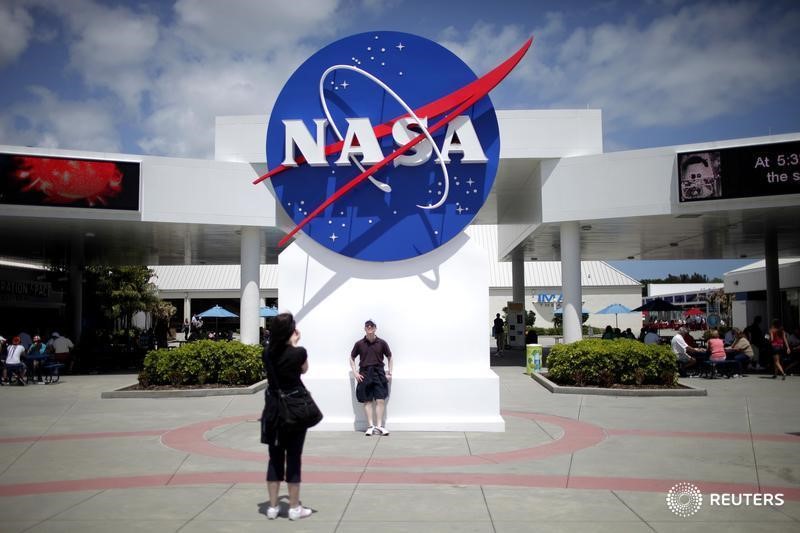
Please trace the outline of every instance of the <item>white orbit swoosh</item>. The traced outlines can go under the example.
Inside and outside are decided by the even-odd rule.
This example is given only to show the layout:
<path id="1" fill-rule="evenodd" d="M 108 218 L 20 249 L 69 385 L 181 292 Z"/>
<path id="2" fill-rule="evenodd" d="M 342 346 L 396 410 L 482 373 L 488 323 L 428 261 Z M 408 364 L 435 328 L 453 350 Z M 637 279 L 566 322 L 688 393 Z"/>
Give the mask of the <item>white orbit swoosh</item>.
<path id="1" fill-rule="evenodd" d="M 332 119 L 323 93 L 324 89 L 324 81 L 328 74 L 337 70 L 349 70 L 357 73 L 371 80 L 382 88 L 393 97 L 416 122 L 432 146 L 437 156 L 444 175 L 444 190 L 441 199 L 435 204 L 425 206 L 416 204 L 419 208 L 428 210 L 435 209 L 443 205 L 449 195 L 449 175 L 441 153 L 428 130 L 410 107 L 405 103 L 401 97 L 386 84 L 372 74 L 357 67 L 349 65 L 335 65 L 328 68 L 321 76 L 319 87 L 320 101 L 328 122 L 332 127 L 340 142 L 344 138 Z M 390 186 L 369 176 L 370 181 L 384 192 L 391 192 Z M 352 160 L 363 173 L 365 169 L 353 156 Z"/>

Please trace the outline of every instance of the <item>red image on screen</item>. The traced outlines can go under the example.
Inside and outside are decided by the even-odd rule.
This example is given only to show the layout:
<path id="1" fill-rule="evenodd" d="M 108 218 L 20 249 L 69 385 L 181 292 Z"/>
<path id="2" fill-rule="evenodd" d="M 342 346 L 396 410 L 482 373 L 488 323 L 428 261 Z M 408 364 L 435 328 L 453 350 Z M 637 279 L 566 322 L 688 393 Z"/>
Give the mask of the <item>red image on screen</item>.
<path id="1" fill-rule="evenodd" d="M 61 205 L 79 202 L 91 207 L 98 205 L 108 205 L 109 199 L 116 197 L 122 189 L 123 176 L 115 163 L 106 162 L 34 157 L 16 157 L 14 177 L 24 183 L 22 192 L 35 191 L 44 194 L 44 203 Z"/>

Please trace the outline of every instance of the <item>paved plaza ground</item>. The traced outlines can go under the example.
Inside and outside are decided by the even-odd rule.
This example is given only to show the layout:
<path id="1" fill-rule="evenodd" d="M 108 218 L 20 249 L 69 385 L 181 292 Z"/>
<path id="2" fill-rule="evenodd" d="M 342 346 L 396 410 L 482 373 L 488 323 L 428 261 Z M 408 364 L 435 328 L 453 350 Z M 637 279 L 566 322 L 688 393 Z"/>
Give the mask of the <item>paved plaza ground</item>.
<path id="1" fill-rule="evenodd" d="M 310 518 L 292 523 L 284 516 L 274 521 L 266 520 L 265 449 L 258 439 L 262 395 L 163 399 L 101 399 L 99 394 L 134 382 L 134 375 L 65 376 L 57 385 L 0 388 L 0 531 L 63 532 L 208 532 L 229 531 L 392 532 L 665 531 L 800 531 L 800 377 L 790 376 L 785 382 L 756 374 L 739 379 L 687 379 L 688 384 L 708 389 L 708 397 L 652 398 L 553 395 L 524 374 L 524 369 L 508 360 L 494 369 L 500 377 L 505 433 L 395 432 L 386 437 L 366 437 L 360 432 L 311 432 L 306 440 L 302 502 L 316 511 Z M 669 489 L 682 481 L 698 486 L 704 503 L 692 517 L 678 517 L 665 504 Z M 782 493 L 783 506 L 710 506 L 711 493 Z"/>

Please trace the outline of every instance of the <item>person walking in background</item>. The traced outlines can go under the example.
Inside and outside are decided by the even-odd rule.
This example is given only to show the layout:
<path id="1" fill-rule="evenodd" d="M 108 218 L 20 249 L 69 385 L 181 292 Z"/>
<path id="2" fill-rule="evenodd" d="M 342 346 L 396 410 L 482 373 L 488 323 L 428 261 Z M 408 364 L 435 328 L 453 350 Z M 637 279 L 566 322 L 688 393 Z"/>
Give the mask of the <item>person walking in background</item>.
<path id="1" fill-rule="evenodd" d="M 184 341 L 188 341 L 189 339 L 190 334 L 191 330 L 191 326 L 189 318 L 185 318 L 184 321 L 182 328 L 182 331 L 184 335 Z"/>
<path id="2" fill-rule="evenodd" d="M 58 363 L 62 363 L 71 373 L 74 362 L 71 357 L 71 351 L 74 347 L 73 342 L 68 338 L 61 335 L 57 332 L 53 332 L 47 346 L 48 351 L 53 354 L 54 360 Z"/>
<path id="3" fill-rule="evenodd" d="M 787 336 L 779 319 L 773 319 L 769 331 L 769 346 L 772 352 L 773 364 L 773 379 L 776 379 L 779 372 L 782 376 L 782 379 L 785 380 L 786 374 L 781 364 L 781 358 L 784 354 L 788 357 L 791 353 L 790 345 Z"/>
<path id="4" fill-rule="evenodd" d="M 389 431 L 385 428 L 383 420 L 386 400 L 389 394 L 389 381 L 392 375 L 393 359 L 388 343 L 376 335 L 377 325 L 371 320 L 367 320 L 364 325 L 365 336 L 354 344 L 349 360 L 352 372 L 357 382 L 356 391 L 357 402 L 364 404 L 368 425 L 365 435 L 389 435 Z M 384 356 L 388 361 L 388 371 L 384 371 Z M 356 369 L 356 358 L 360 360 Z"/>
<path id="5" fill-rule="evenodd" d="M 269 385 L 265 393 L 265 406 L 263 414 L 268 420 L 266 435 L 269 449 L 269 459 L 266 476 L 269 498 L 267 517 L 271 520 L 279 516 L 279 505 L 278 498 L 281 482 L 286 481 L 289 494 L 288 519 L 293 520 L 306 518 L 314 512 L 310 509 L 302 506 L 300 500 L 301 466 L 301 458 L 307 430 L 286 430 L 281 426 L 278 414 L 278 389 L 286 392 L 305 387 L 300 376 L 308 371 L 308 358 L 306 349 L 297 345 L 300 338 L 293 315 L 289 313 L 281 313 L 272 319 L 272 342 L 263 349 L 262 357 Z"/>
<path id="6" fill-rule="evenodd" d="M 755 354 L 758 365 L 762 367 L 766 366 L 769 355 L 768 344 L 765 343 L 765 336 L 763 330 L 761 329 L 762 317 L 760 316 L 755 316 L 752 323 L 744 329 L 744 333 L 746 334 Z"/>
<path id="7" fill-rule="evenodd" d="M 503 346 L 504 338 L 504 322 L 499 313 L 497 313 L 495 318 L 493 322 L 493 335 L 496 341 L 496 352 L 497 356 L 502 357 Z"/>

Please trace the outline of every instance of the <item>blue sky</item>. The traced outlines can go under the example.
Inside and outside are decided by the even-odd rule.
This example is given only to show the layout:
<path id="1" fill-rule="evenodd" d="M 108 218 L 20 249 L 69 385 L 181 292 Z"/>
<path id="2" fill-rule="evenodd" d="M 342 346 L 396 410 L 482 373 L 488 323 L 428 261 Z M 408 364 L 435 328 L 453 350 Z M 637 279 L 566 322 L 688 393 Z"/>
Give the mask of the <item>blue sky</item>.
<path id="1" fill-rule="evenodd" d="M 0 143 L 4 144 L 189 157 L 212 157 L 215 115 L 266 114 L 287 78 L 300 63 L 322 46 L 345 35 L 377 29 L 405 31 L 437 40 L 462 58 L 480 75 L 518 48 L 532 34 L 535 44 L 519 68 L 491 96 L 497 108 L 600 108 L 603 113 L 605 150 L 610 151 L 800 131 L 800 3 L 792 1 L 686 1 L 674 0 L 578 2 L 461 0 L 457 2 L 354 0 L 180 0 L 176 1 L 2 0 L 0 14 Z"/>

